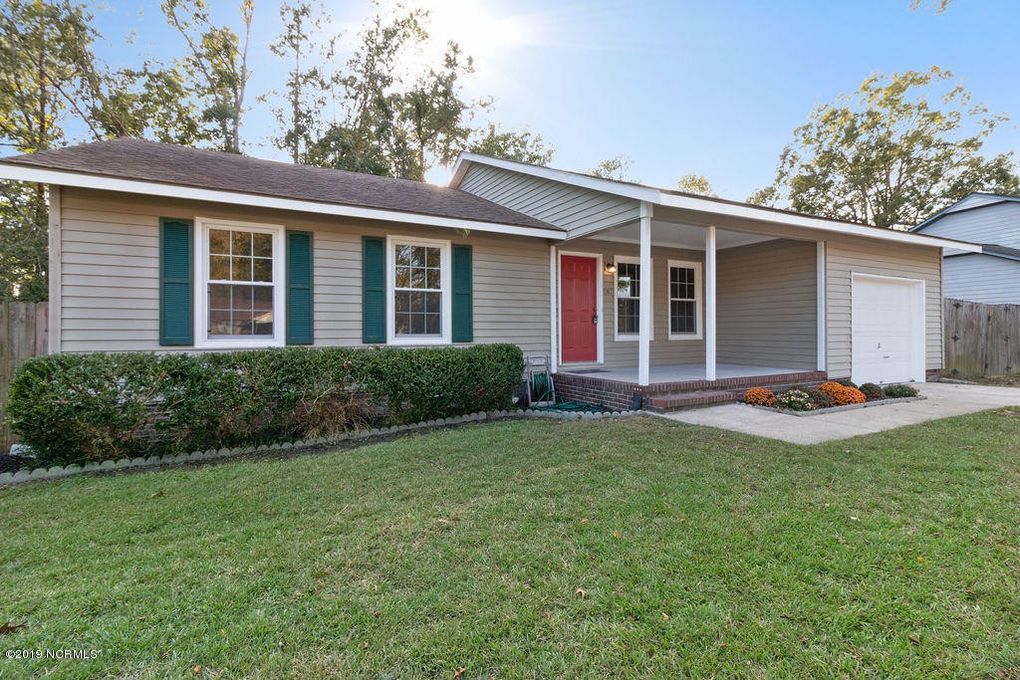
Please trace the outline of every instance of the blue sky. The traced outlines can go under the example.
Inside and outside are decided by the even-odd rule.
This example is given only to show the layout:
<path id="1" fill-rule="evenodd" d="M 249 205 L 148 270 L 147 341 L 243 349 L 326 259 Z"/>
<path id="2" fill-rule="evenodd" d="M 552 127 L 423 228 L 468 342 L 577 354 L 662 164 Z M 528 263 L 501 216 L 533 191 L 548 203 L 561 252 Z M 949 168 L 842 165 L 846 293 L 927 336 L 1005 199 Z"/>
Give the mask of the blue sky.
<path id="1" fill-rule="evenodd" d="M 1020 76 L 1015 72 L 1020 19 L 1015 0 L 956 0 L 945 13 L 909 9 L 909 0 L 765 1 L 555 2 L 551 0 L 417 0 L 434 11 L 436 36 L 458 38 L 478 59 L 478 71 L 468 90 L 469 95 L 495 97 L 492 119 L 511 127 L 527 127 L 540 134 L 556 149 L 553 166 L 584 171 L 606 157 L 625 154 L 635 161 L 629 173 L 640 181 L 669 187 L 685 172 L 706 174 L 722 197 L 741 199 L 771 181 L 780 151 L 815 106 L 854 89 L 868 74 L 927 68 L 934 64 L 951 69 L 981 102 L 1016 119 L 996 132 L 987 151 L 1020 150 Z M 170 59 L 184 54 L 178 38 L 166 25 L 155 1 L 132 3 L 101 2 L 91 6 L 104 40 L 96 47 L 101 58 L 115 66 L 138 64 L 144 58 Z M 268 106 L 254 99 L 277 85 L 283 67 L 267 49 L 280 30 L 278 3 L 256 0 L 249 104 L 243 130 L 246 152 L 260 157 L 283 158 L 268 142 L 272 120 Z M 352 35 L 373 9 L 368 0 L 325 3 L 333 29 Z M 235 1 L 211 0 L 214 18 L 227 22 L 237 12 Z M 436 169 L 429 179 L 444 183 L 449 170 Z"/>

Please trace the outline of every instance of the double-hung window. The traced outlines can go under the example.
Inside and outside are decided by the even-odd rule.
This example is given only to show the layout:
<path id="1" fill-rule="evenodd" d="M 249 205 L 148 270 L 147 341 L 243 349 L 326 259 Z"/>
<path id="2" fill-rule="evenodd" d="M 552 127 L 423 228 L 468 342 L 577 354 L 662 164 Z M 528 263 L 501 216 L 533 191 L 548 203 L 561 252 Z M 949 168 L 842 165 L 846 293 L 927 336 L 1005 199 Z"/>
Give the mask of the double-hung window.
<path id="1" fill-rule="evenodd" d="M 641 288 L 644 283 L 639 259 L 626 256 L 615 256 L 616 271 L 614 281 L 615 285 L 616 307 L 616 324 L 614 338 L 618 340 L 638 340 L 640 332 L 640 300 Z M 651 336 L 654 338 L 654 329 Z"/>
<path id="2" fill-rule="evenodd" d="M 388 241 L 388 276 L 390 308 L 388 326 L 390 342 L 396 344 L 436 344 L 449 343 L 451 335 L 451 293 L 450 244 L 446 241 L 390 237 Z"/>
<path id="3" fill-rule="evenodd" d="M 233 348 L 283 345 L 283 227 L 213 220 L 196 220 L 197 243 L 196 262 L 199 284 L 196 288 L 196 342 L 197 346 Z"/>
<path id="4" fill-rule="evenodd" d="M 701 337 L 701 275 L 702 267 L 701 263 L 669 260 L 668 290 L 669 308 L 669 339 L 696 339 Z"/>

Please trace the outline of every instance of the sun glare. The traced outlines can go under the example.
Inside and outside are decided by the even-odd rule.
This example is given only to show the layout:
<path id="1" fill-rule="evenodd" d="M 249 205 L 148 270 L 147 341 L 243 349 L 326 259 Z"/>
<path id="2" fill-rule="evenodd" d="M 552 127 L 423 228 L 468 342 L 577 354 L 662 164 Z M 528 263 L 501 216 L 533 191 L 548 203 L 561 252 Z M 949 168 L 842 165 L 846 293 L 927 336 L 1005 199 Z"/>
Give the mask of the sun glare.
<path id="1" fill-rule="evenodd" d="M 457 42 L 464 53 L 474 59 L 477 76 L 483 79 L 504 67 L 507 53 L 515 49 L 536 43 L 539 38 L 539 27 L 537 18 L 532 16 L 497 14 L 490 3 L 483 0 L 417 0 L 406 4 L 410 7 L 416 7 L 429 11 L 428 24 L 431 40 L 427 48 L 427 57 L 440 57 L 450 39 Z"/>

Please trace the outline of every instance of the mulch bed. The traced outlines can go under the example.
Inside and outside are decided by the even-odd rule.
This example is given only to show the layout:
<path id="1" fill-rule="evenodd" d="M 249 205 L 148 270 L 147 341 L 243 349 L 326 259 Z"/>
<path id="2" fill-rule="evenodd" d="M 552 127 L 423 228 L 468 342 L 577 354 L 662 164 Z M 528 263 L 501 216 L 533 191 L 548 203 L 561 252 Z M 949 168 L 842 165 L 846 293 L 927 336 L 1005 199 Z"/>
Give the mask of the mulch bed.
<path id="1" fill-rule="evenodd" d="M 22 463 L 25 460 L 22 457 L 8 454 L 0 454 L 0 473 L 15 472 L 21 469 Z"/>

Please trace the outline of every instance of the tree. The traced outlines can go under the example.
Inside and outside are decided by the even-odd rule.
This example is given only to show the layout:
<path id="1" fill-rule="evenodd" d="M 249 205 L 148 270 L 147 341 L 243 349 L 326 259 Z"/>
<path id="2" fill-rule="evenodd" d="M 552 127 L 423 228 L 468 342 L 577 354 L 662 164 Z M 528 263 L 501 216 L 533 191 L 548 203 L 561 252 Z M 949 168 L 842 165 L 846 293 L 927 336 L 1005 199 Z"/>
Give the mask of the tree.
<path id="1" fill-rule="evenodd" d="M 214 125 L 218 131 L 222 150 L 240 154 L 240 129 L 244 108 L 245 91 L 250 74 L 247 63 L 254 6 L 254 0 L 241 0 L 240 10 L 243 35 L 243 40 L 230 27 L 218 27 L 211 24 L 204 0 L 164 0 L 161 7 L 169 23 L 181 34 L 188 46 L 189 53 L 185 60 L 187 71 L 198 76 L 201 83 L 193 88 L 203 102 L 202 119 Z"/>
<path id="2" fill-rule="evenodd" d="M 91 47 L 95 34 L 90 25 L 90 17 L 82 7 L 66 2 L 46 3 L 29 0 L 8 0 L 0 10 L 0 144 L 21 153 L 45 150 L 64 143 L 63 124 L 72 115 L 80 117 L 97 137 L 101 133 L 78 103 L 80 93 L 92 70 Z M 0 299 L 44 300 L 47 296 L 47 199 L 44 185 L 0 181 Z"/>
<path id="3" fill-rule="evenodd" d="M 270 49 L 289 64 L 285 92 L 271 91 L 259 99 L 280 101 L 273 110 L 281 128 L 273 143 L 288 152 L 294 162 L 421 180 L 433 165 L 450 163 L 460 150 L 479 144 L 519 154 L 537 150 L 537 160 L 548 161 L 541 139 L 528 133 L 503 132 L 490 125 L 488 132 L 471 129 L 470 122 L 476 112 L 489 106 L 486 101 L 468 101 L 462 94 L 462 81 L 473 72 L 471 57 L 464 55 L 456 42 L 448 43 L 439 64 L 421 63 L 420 52 L 429 39 L 427 11 L 398 4 L 385 11 L 381 6 L 359 33 L 354 53 L 339 69 L 333 66 L 334 47 L 339 36 L 321 38 L 319 13 L 301 1 L 281 7 L 284 30 Z M 332 121 L 322 119 L 322 110 L 334 110 Z"/>
<path id="4" fill-rule="evenodd" d="M 184 65 L 164 66 L 155 61 L 145 62 L 141 69 L 124 69 L 100 78 L 94 89 L 93 104 L 90 108 L 93 117 L 104 132 L 103 137 L 128 136 L 152 138 L 158 141 L 187 146 L 193 146 L 212 139 L 211 132 L 202 125 L 201 116 L 193 101 L 193 93 L 188 84 L 194 81 Z"/>
<path id="5" fill-rule="evenodd" d="M 677 188 L 681 191 L 688 193 L 708 196 L 713 198 L 717 196 L 710 182 L 705 176 L 692 173 L 682 176 L 677 183 Z"/>
<path id="6" fill-rule="evenodd" d="M 911 225 L 973 191 L 1014 194 L 1020 191 L 1020 183 L 1011 152 L 987 158 L 980 154 L 987 137 L 1008 117 L 990 113 L 986 107 L 971 103 L 971 95 L 953 80 L 951 73 L 934 66 L 927 72 L 910 71 L 885 77 L 876 75 L 866 79 L 855 93 L 813 110 L 808 123 L 794 130 L 794 141 L 782 152 L 774 183 L 752 196 L 750 201 L 767 204 L 788 203 L 794 210 L 880 226 Z M 931 98 L 938 93 L 941 97 L 932 105 Z"/>
<path id="7" fill-rule="evenodd" d="M 548 165 L 552 160 L 554 153 L 554 148 L 546 146 L 542 137 L 529 131 L 503 130 L 495 124 L 490 123 L 485 130 L 476 130 L 467 150 L 476 153 L 488 156 L 537 165 Z"/>
<path id="8" fill-rule="evenodd" d="M 386 149 L 379 142 L 363 140 L 355 129 L 341 124 L 333 124 L 309 143 L 303 162 L 310 165 L 385 176 L 393 175 Z"/>
<path id="9" fill-rule="evenodd" d="M 273 54 L 286 59 L 290 59 L 292 64 L 286 81 L 286 93 L 287 107 L 275 107 L 273 111 L 278 122 L 284 129 L 282 134 L 274 138 L 273 142 L 278 148 L 288 151 L 294 163 L 302 163 L 316 134 L 318 117 L 325 104 L 325 94 L 329 86 L 320 68 L 311 62 L 315 48 L 310 32 L 318 31 L 321 27 L 321 22 L 308 3 L 300 2 L 293 5 L 285 2 L 280 9 L 280 16 L 284 23 L 284 33 L 269 47 Z M 328 60 L 333 56 L 334 41 L 330 39 L 322 57 Z"/>
<path id="10" fill-rule="evenodd" d="M 471 131 L 463 122 L 472 105 L 462 98 L 460 90 L 460 78 L 473 72 L 472 59 L 463 55 L 458 44 L 450 41 L 447 46 L 442 65 L 439 69 L 431 68 L 417 80 L 412 88 L 401 97 L 400 121 L 408 129 L 408 137 L 415 151 L 415 166 L 402 174 L 406 177 L 421 180 L 431 166 L 430 158 L 435 158 L 440 164 L 449 164 L 464 145 Z"/>
<path id="11" fill-rule="evenodd" d="M 630 158 L 624 155 L 619 155 L 615 157 L 603 160 L 586 173 L 600 178 L 618 181 L 634 181 L 628 179 L 627 174 L 633 162 Z"/>
<path id="12" fill-rule="evenodd" d="M 120 135 L 153 136 L 164 141 L 189 144 L 205 138 L 186 90 L 184 73 L 151 61 L 140 68 L 109 72 L 95 57 L 92 46 L 99 36 L 91 25 L 92 17 L 83 6 L 68 0 L 6 0 L 0 11 L 0 144 L 18 152 L 34 152 L 62 146 L 69 142 L 65 129 L 82 129 L 79 139 L 96 140 Z M 44 185 L 0 181 L 0 298 L 43 299 L 47 298 L 47 198 Z"/>
<path id="13" fill-rule="evenodd" d="M 345 145 L 332 144 L 333 149 L 350 148 L 333 167 L 351 170 L 366 168 L 386 168 L 385 174 L 401 177 L 416 174 L 412 166 L 412 148 L 405 129 L 399 125 L 398 116 L 402 106 L 399 58 L 411 46 L 425 41 L 428 35 L 423 26 L 427 13 L 420 9 L 409 10 L 398 4 L 389 16 L 377 13 L 359 35 L 359 45 L 347 63 L 345 73 L 336 77 L 345 115 L 343 120 L 334 122 L 326 132 L 335 140 L 347 140 Z"/>

